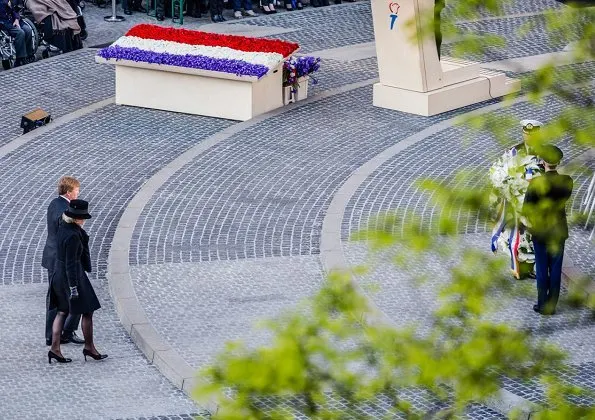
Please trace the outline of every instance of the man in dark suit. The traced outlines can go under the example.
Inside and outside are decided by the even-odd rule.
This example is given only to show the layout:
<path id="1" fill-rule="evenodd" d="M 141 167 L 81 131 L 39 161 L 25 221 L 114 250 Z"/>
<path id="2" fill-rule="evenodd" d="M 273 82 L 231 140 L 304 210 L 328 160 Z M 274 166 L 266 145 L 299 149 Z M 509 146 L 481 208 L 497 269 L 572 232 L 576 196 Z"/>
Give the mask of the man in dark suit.
<path id="1" fill-rule="evenodd" d="M 52 344 L 52 327 L 57 311 L 55 310 L 49 310 L 49 301 L 51 290 L 51 280 L 56 261 L 57 251 L 56 237 L 63 212 L 68 208 L 70 200 L 78 199 L 80 184 L 78 180 L 72 177 L 65 176 L 61 178 L 58 183 L 58 192 L 59 196 L 53 199 L 50 203 L 47 212 L 47 226 L 48 234 L 42 257 L 42 267 L 48 270 L 48 284 L 47 305 L 45 334 L 47 346 Z M 69 315 L 64 325 L 61 342 L 66 343 L 71 342 L 77 344 L 84 344 L 84 340 L 77 336 L 76 331 L 78 328 L 80 320 L 80 315 Z"/>
<path id="2" fill-rule="evenodd" d="M 523 214 L 527 220 L 529 232 L 531 233 L 534 247 L 538 297 L 537 304 L 533 306 L 534 311 L 544 315 L 554 315 L 560 292 L 562 266 L 565 242 L 568 237 L 568 227 L 566 213 L 566 204 L 571 195 L 573 188 L 573 181 L 570 176 L 559 174 L 556 170 L 563 156 L 562 150 L 554 146 L 548 145 L 539 149 L 539 156 L 544 160 L 545 173 L 531 181 L 526 193 L 523 208 Z"/>

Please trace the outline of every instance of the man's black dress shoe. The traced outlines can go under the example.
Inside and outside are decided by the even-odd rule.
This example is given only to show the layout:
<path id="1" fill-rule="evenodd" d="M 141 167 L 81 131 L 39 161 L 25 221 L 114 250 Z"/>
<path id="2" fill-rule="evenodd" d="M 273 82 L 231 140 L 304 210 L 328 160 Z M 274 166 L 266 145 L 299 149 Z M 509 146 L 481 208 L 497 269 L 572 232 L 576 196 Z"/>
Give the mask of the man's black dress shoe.
<path id="1" fill-rule="evenodd" d="M 164 19 L 165 19 L 163 15 L 156 15 L 156 19 L 159 21 L 164 21 Z"/>
<path id="2" fill-rule="evenodd" d="M 70 342 L 69 338 L 61 337 L 60 343 L 62 344 L 66 344 Z M 46 345 L 51 347 L 52 341 L 51 337 L 50 339 L 46 339 Z M 77 337 L 78 341 L 79 340 L 81 339 Z M 81 343 L 84 343 L 84 339 L 83 342 Z"/>
<path id="3" fill-rule="evenodd" d="M 124 14 L 127 15 L 132 15 L 132 11 L 128 9 L 124 9 Z"/>
<path id="4" fill-rule="evenodd" d="M 219 13 L 218 18 L 219 16 L 219 21 L 222 22 L 226 21 L 226 20 L 221 13 L 220 15 Z"/>
<path id="5" fill-rule="evenodd" d="M 551 311 L 545 311 L 539 308 L 538 305 L 534 305 L 533 308 L 534 311 L 542 315 L 550 316 L 555 315 L 556 311 L 555 310 Z"/>
<path id="6" fill-rule="evenodd" d="M 68 343 L 79 344 L 83 344 L 85 343 L 84 339 L 80 338 L 76 333 L 77 332 L 74 332 L 70 335 L 63 335 L 61 339 L 61 343 L 64 344 Z"/>

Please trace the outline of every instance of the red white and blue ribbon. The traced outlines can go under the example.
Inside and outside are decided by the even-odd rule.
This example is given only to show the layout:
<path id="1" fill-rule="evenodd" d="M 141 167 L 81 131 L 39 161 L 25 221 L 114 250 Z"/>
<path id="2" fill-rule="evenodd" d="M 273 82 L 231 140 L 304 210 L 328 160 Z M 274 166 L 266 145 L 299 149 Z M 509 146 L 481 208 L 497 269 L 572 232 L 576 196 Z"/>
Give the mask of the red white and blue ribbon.
<path id="1" fill-rule="evenodd" d="M 512 271 L 516 278 L 520 278 L 520 266 L 518 256 L 519 256 L 520 236 L 519 222 L 516 216 L 515 217 L 514 223 L 511 228 L 508 240 L 508 247 L 511 261 L 510 266 Z M 491 241 L 491 248 L 492 252 L 496 252 L 498 249 L 498 241 L 501 235 L 507 226 L 507 209 L 506 202 L 504 199 L 499 210 L 496 224 L 492 232 Z"/>

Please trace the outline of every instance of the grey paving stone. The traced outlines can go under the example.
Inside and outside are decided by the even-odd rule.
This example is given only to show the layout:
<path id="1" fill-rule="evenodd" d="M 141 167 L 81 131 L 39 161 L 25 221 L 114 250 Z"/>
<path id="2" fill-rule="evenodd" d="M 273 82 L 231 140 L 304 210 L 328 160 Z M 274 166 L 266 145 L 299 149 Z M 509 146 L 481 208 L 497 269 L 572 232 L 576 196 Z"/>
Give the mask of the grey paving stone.
<path id="1" fill-rule="evenodd" d="M 48 204 L 55 194 L 55 185 L 59 177 L 65 174 L 75 175 L 82 181 L 81 197 L 90 201 L 91 212 L 95 217 L 86 225 L 91 235 L 91 253 L 95 258 L 98 277 L 103 280 L 111 238 L 125 206 L 132 196 L 151 175 L 193 145 L 234 122 L 225 120 L 112 105 L 67 124 L 38 138 L 0 160 L 0 177 L 4 186 L 4 193 L 0 199 L 0 207 L 6 216 L 0 220 L 0 249 L 4 258 L 0 259 L 0 273 L 3 284 L 45 282 L 40 264 L 45 238 L 45 212 Z M 14 212 L 14 197 L 19 197 L 20 205 L 27 208 L 27 215 Z M 24 180 L 21 174 L 28 174 Z"/>
<path id="2" fill-rule="evenodd" d="M 445 260 L 429 257 L 406 269 L 397 267 L 390 263 L 387 256 L 371 256 L 363 243 L 347 243 L 343 247 L 348 262 L 353 265 L 365 264 L 371 269 L 369 275 L 358 278 L 358 282 L 365 288 L 373 301 L 398 327 L 415 326 L 420 333 L 426 333 L 431 325 L 431 313 L 438 308 L 439 301 L 437 293 L 440 287 L 448 283 L 450 277 L 449 270 L 458 261 L 457 254 Z M 537 339 L 543 339 L 558 346 L 567 352 L 569 364 L 576 369 L 577 373 L 567 377 L 569 383 L 581 384 L 589 389 L 594 389 L 593 364 L 595 360 L 595 350 L 591 344 L 595 335 L 595 322 L 589 310 L 572 308 L 564 302 L 564 289 L 555 317 L 543 317 L 534 313 L 532 309 L 535 299 L 534 281 L 516 281 L 511 278 L 513 289 L 517 294 L 509 297 L 503 292 L 495 294 L 490 300 L 492 313 L 488 317 L 493 321 L 514 326 L 528 332 Z M 534 384 L 524 384 L 520 381 L 505 378 L 504 388 L 517 395 L 535 402 L 543 401 L 543 390 Z M 457 249 L 463 246 L 479 249 L 485 249 L 486 254 L 491 253 L 485 244 L 489 242 L 489 233 L 464 235 L 456 247 L 451 244 L 449 249 Z M 424 282 L 415 281 L 418 276 L 423 278 Z"/>
<path id="3" fill-rule="evenodd" d="M 478 22 L 460 23 L 456 25 L 463 34 L 475 36 L 493 34 L 498 35 L 506 40 L 506 47 L 502 48 L 494 44 L 485 44 L 489 47 L 482 55 L 466 55 L 464 58 L 485 62 L 542 54 L 558 51 L 562 51 L 569 42 L 579 39 L 580 35 L 577 31 L 578 26 L 571 25 L 561 30 L 557 37 L 549 35 L 551 32 L 547 30 L 545 17 L 539 15 L 535 16 L 528 16 L 505 18 Z M 447 55 L 451 54 L 452 48 L 455 44 L 444 45 L 443 54 Z M 526 27 L 530 28 L 527 33 L 521 35 L 521 31 Z"/>
<path id="4" fill-rule="evenodd" d="M 373 41 L 373 28 L 371 20 L 370 6 L 369 2 L 358 2 L 353 4 L 318 8 L 309 8 L 300 12 L 282 13 L 273 15 L 263 16 L 258 19 L 242 21 L 242 24 L 265 26 L 275 26 L 300 29 L 291 33 L 276 35 L 271 38 L 282 39 L 299 43 L 301 48 L 300 52 L 303 53 Z M 336 19 L 339 13 L 341 19 Z"/>
<path id="5" fill-rule="evenodd" d="M 570 385 L 579 386 L 592 393 L 595 392 L 595 363 L 590 362 L 577 365 L 571 365 L 569 372 L 557 372 L 557 376 L 565 383 Z M 508 378 L 504 378 L 504 388 L 518 395 L 523 395 L 524 398 L 535 403 L 543 403 L 546 401 L 545 388 L 540 384 L 536 382 L 524 382 Z M 572 400 L 575 404 L 580 405 L 591 406 L 595 405 L 595 398 L 587 396 L 581 397 L 573 397 Z"/>
<path id="6" fill-rule="evenodd" d="M 365 87 L 302 106 L 252 126 L 209 150 L 177 173 L 161 188 L 144 209 L 133 236 L 130 255 L 130 264 L 205 261 L 274 256 L 305 255 L 319 252 L 320 230 L 324 215 L 334 193 L 354 170 L 381 151 L 423 128 L 435 123 L 486 104 L 477 105 L 429 118 L 375 108 L 371 105 L 371 87 Z"/>
<path id="7" fill-rule="evenodd" d="M 466 418 L 470 420 L 476 420 L 499 419 L 503 420 L 507 418 L 506 416 L 487 407 L 479 404 L 474 404 L 469 407 Z"/>
<path id="8" fill-rule="evenodd" d="M 191 413 L 189 414 L 167 415 L 162 415 L 157 417 L 156 419 L 163 420 L 181 420 L 204 419 L 208 419 L 212 417 L 207 413 Z M 115 420 L 149 420 L 145 417 L 139 417 L 137 418 L 131 417 L 127 418 L 119 418 Z M 155 417 L 151 417 L 152 420 Z"/>
<path id="9" fill-rule="evenodd" d="M 361 60 L 359 60 L 347 63 L 328 59 L 326 60 L 321 60 L 321 66 L 318 72 L 314 73 L 309 81 L 309 94 L 315 95 L 324 91 L 341 86 L 366 80 L 377 78 L 378 74 L 377 59 L 375 57 Z"/>
<path id="10" fill-rule="evenodd" d="M 419 184 L 423 179 L 434 179 L 453 185 L 457 182 L 454 175 L 463 170 L 476 174 L 465 186 L 469 188 L 476 188 L 487 181 L 487 170 L 504 149 L 520 142 L 520 132 L 512 131 L 510 142 L 506 145 L 499 144 L 489 133 L 475 133 L 464 127 L 451 127 L 427 138 L 398 154 L 374 172 L 358 189 L 347 205 L 347 210 L 343 220 L 342 237 L 346 240 L 351 233 L 364 228 L 372 216 L 388 211 L 398 211 L 408 215 L 414 214 L 426 221 L 428 228 L 435 229 L 442 210 L 432 202 L 428 193 L 422 190 Z M 553 97 L 548 97 L 543 105 L 534 106 L 526 102 L 518 103 L 507 109 L 498 110 L 494 115 L 511 116 L 518 118 L 535 118 L 545 122 L 557 115 L 567 104 Z M 457 216 L 460 231 L 471 233 L 484 231 L 491 228 L 471 214 L 465 212 Z M 586 150 L 571 143 L 566 138 L 560 145 L 568 162 Z M 574 209 L 578 206 L 575 199 Z M 580 178 L 584 183 L 587 178 Z M 577 189 L 581 183 L 577 181 Z"/>
<path id="11" fill-rule="evenodd" d="M 555 0 L 532 0 L 528 1 L 520 0 L 505 0 L 497 2 L 497 3 L 500 8 L 500 15 L 510 15 L 530 13 L 542 13 L 549 10 L 561 9 L 565 7 L 563 4 Z M 447 2 L 445 10 L 443 12 L 444 17 L 459 20 L 466 19 L 466 16 L 454 16 L 453 10 L 455 4 Z M 482 17 L 495 17 L 494 14 L 484 9 L 479 9 L 475 11 Z"/>
<path id="12" fill-rule="evenodd" d="M 385 419 L 403 419 L 410 418 L 404 413 L 394 409 L 394 401 L 387 396 L 382 394 L 367 402 L 353 406 L 345 399 L 335 394 L 327 393 L 326 398 L 327 405 L 324 407 L 340 412 L 341 419 L 351 420 L 362 419 L 376 420 Z M 398 398 L 411 404 L 413 410 L 420 414 L 425 413 L 424 418 L 435 418 L 439 410 L 448 407 L 445 403 L 439 402 L 425 391 L 420 389 L 404 389 L 398 393 Z M 258 398 L 256 405 L 265 409 L 276 409 L 294 419 L 306 420 L 311 418 L 303 414 L 305 410 L 305 402 L 300 398 L 285 399 L 270 397 Z M 494 411 L 487 407 L 479 404 L 471 404 L 463 415 L 454 417 L 456 419 L 505 419 L 506 417 L 499 413 Z"/>
<path id="13" fill-rule="evenodd" d="M 36 284 L 0 285 L 0 307 L 5 308 L 0 336 L 0 351 L 3 356 L 0 360 L 0 405 L 3 419 L 11 420 L 30 418 L 49 419 L 111 419 L 123 417 L 150 417 L 173 413 L 195 413 L 201 411 L 185 395 L 166 380 L 142 355 L 118 321 L 105 284 L 94 279 L 93 284 L 103 307 L 94 314 L 95 339 L 98 350 L 110 356 L 102 362 L 84 361 L 81 346 L 69 344 L 62 346 L 63 355 L 74 359 L 69 365 L 48 364 L 43 332 L 45 317 L 45 304 L 46 284 Z"/>
<path id="14" fill-rule="evenodd" d="M 570 237 L 566 243 L 565 247 L 567 254 L 575 265 L 583 274 L 588 275 L 592 278 L 595 278 L 595 244 L 593 244 L 593 240 L 589 240 L 590 231 L 585 231 L 582 226 L 578 228 L 578 226 L 571 230 Z"/>
<path id="15" fill-rule="evenodd" d="M 23 132 L 20 125 L 22 115 L 39 107 L 50 113 L 54 119 L 94 103 L 111 97 L 115 94 L 114 83 L 114 71 L 112 67 L 96 64 L 93 58 L 96 51 L 88 50 L 79 50 L 74 52 L 7 71 L 0 71 L 0 102 L 1 106 L 0 119 L 0 146 L 15 138 Z M 16 87 L 16 91 L 7 87 Z"/>
<path id="16" fill-rule="evenodd" d="M 264 16 L 258 19 L 243 21 L 242 24 L 299 28 L 295 32 L 274 36 L 278 38 L 298 42 L 301 47 L 301 52 L 305 53 L 355 44 L 365 43 L 374 41 L 370 2 L 358 2 L 353 4 L 318 8 L 306 10 L 302 13 L 294 13 Z M 507 48 L 496 48 L 488 54 L 482 54 L 474 59 L 484 62 L 507 58 L 533 55 L 562 50 L 567 43 L 551 42 L 544 38 L 544 18 L 540 16 L 524 16 L 502 17 L 491 20 L 475 22 L 462 22 L 466 17 L 454 17 L 447 7 L 445 19 L 451 18 L 456 22 L 459 29 L 464 32 L 498 34 L 507 40 Z M 563 7 L 553 0 L 530 2 L 529 3 L 516 0 L 512 2 L 503 2 L 503 14 L 536 13 Z M 522 38 L 517 31 L 521 25 L 534 24 L 534 29 Z M 571 28 L 566 28 L 564 41 L 569 41 L 576 37 Z M 443 54 L 447 55 L 452 47 L 445 44 Z M 490 16 L 485 10 L 481 15 Z M 334 19 L 339 13 L 342 19 Z"/>
<path id="17" fill-rule="evenodd" d="M 317 255 L 268 259 L 257 259 L 187 264 L 168 264 L 133 266 L 131 273 L 137 295 L 153 326 L 192 367 L 204 368 L 223 347 L 227 341 L 243 340 L 249 346 L 269 344 L 269 333 L 256 327 L 258 321 L 274 318 L 284 311 L 296 305 L 316 291 L 324 279 Z"/>

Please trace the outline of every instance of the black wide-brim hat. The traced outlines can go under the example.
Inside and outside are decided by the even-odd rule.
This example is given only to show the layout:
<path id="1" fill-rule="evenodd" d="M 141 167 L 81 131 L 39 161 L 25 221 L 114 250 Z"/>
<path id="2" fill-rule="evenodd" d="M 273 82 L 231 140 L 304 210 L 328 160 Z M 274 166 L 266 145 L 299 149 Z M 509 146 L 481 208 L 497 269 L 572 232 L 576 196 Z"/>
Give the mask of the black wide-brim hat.
<path id="1" fill-rule="evenodd" d="M 67 216 L 74 219 L 90 219 L 92 216 L 88 212 L 88 201 L 76 199 L 69 202 L 69 208 L 63 213 Z"/>

